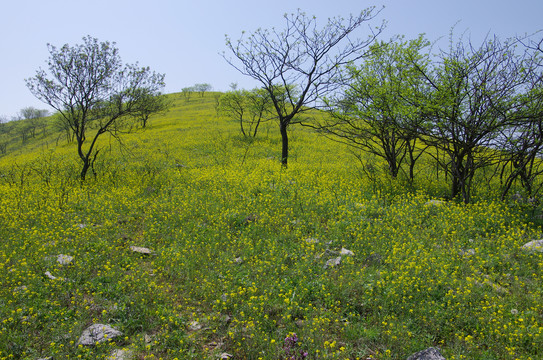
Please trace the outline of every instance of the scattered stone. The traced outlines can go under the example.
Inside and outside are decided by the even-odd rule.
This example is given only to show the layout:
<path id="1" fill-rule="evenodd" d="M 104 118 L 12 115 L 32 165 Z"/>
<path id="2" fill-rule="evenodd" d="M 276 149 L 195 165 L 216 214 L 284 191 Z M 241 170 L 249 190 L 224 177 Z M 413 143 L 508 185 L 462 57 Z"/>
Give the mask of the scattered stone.
<path id="1" fill-rule="evenodd" d="M 534 250 L 539 252 L 543 252 L 543 240 L 534 240 L 527 243 L 522 246 L 522 249 L 529 250 Z"/>
<path id="2" fill-rule="evenodd" d="M 220 353 L 219 359 L 223 360 L 224 359 L 228 359 L 233 357 L 234 356 L 228 353 L 222 353 L 221 355 Z"/>
<path id="3" fill-rule="evenodd" d="M 75 225 L 80 229 L 83 229 L 87 227 L 87 225 L 85 224 L 81 224 L 83 223 Z"/>
<path id="4" fill-rule="evenodd" d="M 65 279 L 61 277 L 56 277 L 52 275 L 49 271 L 46 271 L 45 274 L 49 279 L 53 280 L 57 280 L 57 279 L 62 281 Z"/>
<path id="5" fill-rule="evenodd" d="M 444 202 L 440 200 L 431 200 L 427 201 L 424 205 L 427 206 L 440 206 L 444 204 Z"/>
<path id="6" fill-rule="evenodd" d="M 153 336 L 146 334 L 144 334 L 144 341 L 146 345 L 150 345 L 153 341 Z"/>
<path id="7" fill-rule="evenodd" d="M 189 330 L 193 331 L 197 331 L 201 329 L 202 329 L 203 326 L 197 321 L 192 321 L 189 325 Z"/>
<path id="8" fill-rule="evenodd" d="M 439 348 L 430 347 L 430 348 L 420 351 L 410 356 L 407 360 L 446 360 L 442 355 Z"/>
<path id="9" fill-rule="evenodd" d="M 237 264 L 241 264 L 245 261 L 240 257 L 236 257 L 234 260 L 235 263 Z"/>
<path id="10" fill-rule="evenodd" d="M 44 358 L 40 358 L 36 360 L 53 360 L 53 357 L 48 357 Z"/>
<path id="11" fill-rule="evenodd" d="M 27 291 L 27 286 L 23 285 L 16 287 L 14 290 L 15 293 L 23 293 Z"/>
<path id="12" fill-rule="evenodd" d="M 459 251 L 459 255 L 462 256 L 468 257 L 474 255 L 476 253 L 474 249 L 469 249 L 465 250 L 461 249 Z"/>
<path id="13" fill-rule="evenodd" d="M 225 324 L 229 324 L 231 321 L 231 317 L 228 315 L 224 315 L 221 319 L 221 321 L 225 323 Z"/>
<path id="14" fill-rule="evenodd" d="M 130 250 L 134 252 L 139 253 L 145 255 L 149 255 L 153 253 L 153 251 L 147 248 L 143 247 L 134 246 L 130 246 Z"/>
<path id="15" fill-rule="evenodd" d="M 346 249 L 342 247 L 341 252 L 340 250 L 340 255 L 350 256 L 354 256 L 354 252 L 353 252 L 350 250 Z"/>
<path id="16" fill-rule="evenodd" d="M 108 325 L 100 324 L 94 324 L 84 330 L 76 345 L 93 346 L 99 343 L 105 342 L 112 339 L 122 335 L 122 332 L 115 329 Z"/>
<path id="17" fill-rule="evenodd" d="M 133 358 L 133 351 L 126 349 L 116 349 L 111 353 L 107 359 L 108 360 L 129 360 Z"/>
<path id="18" fill-rule="evenodd" d="M 57 262 L 62 265 L 66 265 L 70 264 L 73 260 L 74 258 L 71 256 L 62 254 L 58 254 L 60 255 L 57 255 Z"/>
<path id="19" fill-rule="evenodd" d="M 307 238 L 306 237 L 305 242 L 311 244 L 315 244 L 320 243 L 320 240 L 316 238 Z"/>
<path id="20" fill-rule="evenodd" d="M 340 265 L 341 261 L 341 256 L 327 260 L 323 268 L 326 269 L 330 267 L 334 267 Z"/>

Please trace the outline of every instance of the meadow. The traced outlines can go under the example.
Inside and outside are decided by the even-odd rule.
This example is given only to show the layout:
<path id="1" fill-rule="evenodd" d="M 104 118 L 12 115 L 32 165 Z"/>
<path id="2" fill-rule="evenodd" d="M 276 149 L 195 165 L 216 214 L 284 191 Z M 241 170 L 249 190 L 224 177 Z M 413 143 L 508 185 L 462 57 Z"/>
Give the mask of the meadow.
<path id="1" fill-rule="evenodd" d="M 538 216 L 542 212 L 511 201 L 497 201 L 492 186 L 476 188 L 473 204 L 442 200 L 448 192 L 448 182 L 429 165 L 421 167 L 414 184 L 386 176 L 378 159 L 369 159 L 377 170 L 370 178 L 348 148 L 303 127 L 291 127 L 289 169 L 280 167 L 280 139 L 276 123 L 264 123 L 256 139 L 246 139 L 239 135 L 238 124 L 216 116 L 216 92 L 185 99 L 182 94 L 171 94 L 172 106 L 168 113 L 150 119 L 148 127 L 122 136 L 122 146 L 112 139 L 103 138 L 95 176 L 81 184 L 74 145 L 65 142 L 52 130 L 0 157 L 0 359 L 107 359 L 114 350 L 124 349 L 135 359 L 403 359 L 430 346 L 439 346 L 446 359 L 543 359 L 543 253 L 522 249 L 523 244 L 543 237 Z M 77 345 L 84 328 L 96 323 L 112 325 L 124 335 L 94 346 Z M 132 252 L 130 245 L 152 249 L 151 255 Z M 59 254 L 73 256 L 73 261 L 63 265 L 56 260 Z M 339 265 L 328 262 L 342 257 Z"/>

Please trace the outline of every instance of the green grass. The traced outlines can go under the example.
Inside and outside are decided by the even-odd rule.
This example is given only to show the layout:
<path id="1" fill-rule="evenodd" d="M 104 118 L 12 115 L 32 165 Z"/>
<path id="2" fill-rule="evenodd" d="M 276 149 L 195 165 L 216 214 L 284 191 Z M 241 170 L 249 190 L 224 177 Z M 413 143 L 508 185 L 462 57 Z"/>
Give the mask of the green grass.
<path id="1" fill-rule="evenodd" d="M 286 171 L 279 165 L 280 141 L 275 123 L 265 124 L 258 138 L 251 142 L 239 137 L 237 124 L 215 117 L 215 93 L 185 101 L 180 94 L 172 94 L 173 106 L 168 114 L 151 119 L 148 129 L 123 136 L 123 148 L 106 138 L 100 143 L 104 150 L 97 164 L 98 176 L 80 185 L 74 144 L 52 145 L 58 134 L 34 139 L 0 159 L 0 277 L 0 359 L 33 359 L 52 356 L 56 359 L 105 359 L 114 349 L 131 348 L 136 359 L 217 359 L 222 352 L 234 355 L 234 359 L 277 359 L 284 358 L 283 341 L 290 334 L 297 333 L 299 349 L 308 352 L 308 359 L 402 359 L 429 346 L 439 346 L 447 359 L 539 359 L 543 356 L 542 254 L 523 251 L 520 247 L 529 240 L 541 238 L 541 229 L 517 206 L 492 200 L 482 189 L 475 204 L 467 205 L 449 201 L 435 207 L 426 202 L 447 193 L 447 184 L 426 169 L 408 192 L 400 183 L 380 175 L 373 183 L 361 174 L 348 149 L 302 128 L 292 127 L 290 167 Z M 89 348 L 75 345 L 84 328 L 93 323 L 109 323 L 124 333 L 112 342 Z M 353 251 L 355 256 L 343 256 L 340 266 L 324 269 L 325 262 L 343 248 Z M 61 254 L 75 256 L 72 265 L 59 265 L 50 256 Z M 146 257 L 129 251 L 131 245 L 149 247 L 155 254 Z M 67 281 L 47 279 L 46 271 Z"/>

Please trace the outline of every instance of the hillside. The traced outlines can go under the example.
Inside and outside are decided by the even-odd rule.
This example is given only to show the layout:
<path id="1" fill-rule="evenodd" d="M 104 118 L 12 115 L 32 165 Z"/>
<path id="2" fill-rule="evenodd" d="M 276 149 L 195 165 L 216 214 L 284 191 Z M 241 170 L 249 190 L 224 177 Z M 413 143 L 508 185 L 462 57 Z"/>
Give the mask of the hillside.
<path id="1" fill-rule="evenodd" d="M 364 169 L 348 148 L 302 127 L 291 127 L 291 156 L 288 170 L 280 167 L 280 140 L 276 123 L 265 123 L 254 141 L 240 137 L 237 123 L 217 117 L 215 107 L 217 92 L 185 99 L 182 94 L 169 94 L 173 104 L 168 113 L 150 119 L 148 127 L 121 136 L 122 144 L 104 137 L 95 176 L 80 184 L 74 143 L 69 143 L 53 128 L 0 157 L 0 318 L 0 359 L 104 359 L 122 351 L 136 359 L 405 359 L 415 352 L 437 345 L 446 359 L 538 359 L 543 357 L 543 253 L 522 247 L 531 240 L 542 239 L 541 229 L 519 204 L 491 200 L 491 189 L 478 189 L 477 201 L 471 205 L 439 200 L 448 190 L 447 182 L 427 165 L 417 176 L 418 182 L 406 187 L 402 180 L 385 177 L 380 160 L 366 157 L 374 172 Z M 81 335 L 92 324 L 110 325 L 123 335 L 111 331 L 109 340 L 93 346 L 82 345 Z"/>

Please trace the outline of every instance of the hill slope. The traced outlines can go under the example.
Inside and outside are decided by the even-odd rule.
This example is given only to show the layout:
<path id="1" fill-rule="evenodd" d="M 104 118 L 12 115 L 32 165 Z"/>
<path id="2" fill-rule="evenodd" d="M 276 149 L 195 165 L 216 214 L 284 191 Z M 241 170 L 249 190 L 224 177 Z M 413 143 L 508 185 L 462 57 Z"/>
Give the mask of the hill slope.
<path id="1" fill-rule="evenodd" d="M 0 359 L 41 357 L 98 359 L 124 348 L 136 358 L 216 359 L 227 352 L 237 359 L 305 358 L 316 359 L 402 359 L 429 346 L 439 346 L 447 359 L 541 359 L 543 302 L 541 298 L 543 257 L 540 252 L 523 250 L 522 244 L 541 237 L 540 229 L 527 221 L 520 211 L 505 204 L 482 200 L 470 206 L 449 202 L 432 201 L 427 192 L 407 192 L 394 181 L 377 175 L 371 182 L 346 149 L 303 128 L 291 128 L 292 159 L 287 171 L 279 165 L 280 143 L 275 123 L 265 124 L 256 140 L 249 141 L 238 136 L 237 124 L 216 117 L 214 106 L 216 93 L 187 100 L 179 94 L 172 94 L 173 106 L 168 114 L 150 120 L 150 128 L 123 136 L 123 146 L 104 138 L 96 178 L 79 184 L 74 144 L 56 144 L 56 132 L 0 158 L 0 274 L 3 285 L 0 289 Z M 110 324 L 124 335 L 91 347 L 76 345 L 83 331 L 91 324 Z M 425 188 L 436 194 L 447 185 L 425 177 Z M 60 264 L 58 255 L 74 257 L 68 264 Z M 151 254 L 135 253 L 133 246 L 149 249 Z"/>

